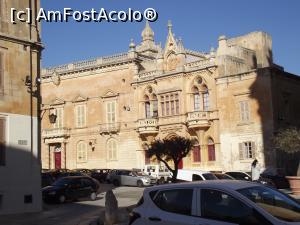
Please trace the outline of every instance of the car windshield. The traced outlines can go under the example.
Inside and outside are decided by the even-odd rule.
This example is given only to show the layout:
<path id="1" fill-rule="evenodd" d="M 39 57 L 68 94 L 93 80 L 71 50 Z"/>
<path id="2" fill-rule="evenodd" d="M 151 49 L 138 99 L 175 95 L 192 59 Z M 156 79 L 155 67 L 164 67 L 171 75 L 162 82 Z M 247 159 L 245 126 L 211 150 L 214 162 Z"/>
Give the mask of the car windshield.
<path id="1" fill-rule="evenodd" d="M 275 217 L 282 220 L 290 222 L 300 222 L 300 204 L 295 200 L 284 194 L 280 192 L 267 187 L 259 186 L 248 188 L 237 190 L 237 191 L 252 201 Z"/>
<path id="2" fill-rule="evenodd" d="M 71 179 L 68 179 L 63 178 L 59 179 L 52 184 L 52 186 L 60 186 L 61 187 L 66 186 L 71 183 Z"/>
<path id="3" fill-rule="evenodd" d="M 207 180 L 217 180 L 217 178 L 214 174 L 210 173 L 204 173 L 202 176 Z"/>

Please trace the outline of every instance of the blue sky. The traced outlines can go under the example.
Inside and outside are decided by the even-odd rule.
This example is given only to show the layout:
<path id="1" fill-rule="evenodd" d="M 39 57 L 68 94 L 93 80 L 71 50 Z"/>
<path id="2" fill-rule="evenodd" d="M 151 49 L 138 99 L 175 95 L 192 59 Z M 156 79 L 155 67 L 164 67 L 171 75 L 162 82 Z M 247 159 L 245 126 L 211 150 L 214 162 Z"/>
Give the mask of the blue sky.
<path id="1" fill-rule="evenodd" d="M 155 41 L 164 45 L 167 34 L 167 21 L 172 19 L 173 31 L 177 37 L 182 37 L 185 48 L 201 51 L 209 51 L 211 46 L 216 48 L 218 37 L 223 34 L 228 37 L 232 37 L 259 30 L 265 31 L 271 35 L 273 40 L 273 52 L 275 63 L 282 65 L 286 71 L 300 75 L 299 57 L 300 47 L 300 1 L 294 0 L 285 1 L 281 0 L 232 0 L 222 1 L 212 0 L 208 1 L 190 0 L 122 0 L 62 0 L 56 1 L 52 0 L 41 0 L 42 7 L 47 10 L 62 10 L 65 6 L 79 11 L 104 8 L 108 10 L 126 10 L 130 8 L 137 10 L 143 10 L 150 7 L 155 9 L 158 13 L 158 20 L 150 24 L 155 33 Z M 126 52 L 131 38 L 138 44 L 141 40 L 141 32 L 144 26 L 144 22 L 108 23 L 83 22 L 79 23 L 72 21 L 66 23 L 54 22 L 42 22 L 42 40 L 45 46 L 42 58 L 42 66 L 46 67 L 122 52 Z"/>

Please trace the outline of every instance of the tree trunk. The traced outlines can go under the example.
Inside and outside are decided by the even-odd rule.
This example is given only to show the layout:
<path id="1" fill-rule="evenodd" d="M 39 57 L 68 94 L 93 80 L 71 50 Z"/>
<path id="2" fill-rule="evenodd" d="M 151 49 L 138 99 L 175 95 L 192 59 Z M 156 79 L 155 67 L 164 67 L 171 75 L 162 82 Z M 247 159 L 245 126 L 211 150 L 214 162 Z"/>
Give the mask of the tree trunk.
<path id="1" fill-rule="evenodd" d="M 173 172 L 172 179 L 172 183 L 176 183 L 177 179 L 178 170 L 178 162 L 176 163 L 175 161 L 174 163 L 174 170 L 171 172 Z"/>

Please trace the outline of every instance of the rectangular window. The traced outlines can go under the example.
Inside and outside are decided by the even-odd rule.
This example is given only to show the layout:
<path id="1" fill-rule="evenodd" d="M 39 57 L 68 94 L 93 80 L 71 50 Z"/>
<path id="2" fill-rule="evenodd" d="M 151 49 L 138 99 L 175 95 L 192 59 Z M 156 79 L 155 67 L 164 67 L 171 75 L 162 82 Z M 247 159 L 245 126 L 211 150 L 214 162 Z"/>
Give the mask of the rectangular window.
<path id="1" fill-rule="evenodd" d="M 76 126 L 77 128 L 81 128 L 86 126 L 86 105 L 77 105 L 76 108 Z"/>
<path id="2" fill-rule="evenodd" d="M 165 101 L 166 107 L 166 115 L 168 116 L 170 113 L 170 109 L 169 100 L 169 96 L 166 96 L 166 103 Z"/>
<path id="3" fill-rule="evenodd" d="M 0 166 L 5 166 L 6 164 L 6 119 L 2 117 L 0 117 Z"/>
<path id="4" fill-rule="evenodd" d="M 154 101 L 153 102 L 153 117 L 156 118 L 158 117 L 158 101 L 156 100 Z"/>
<path id="5" fill-rule="evenodd" d="M 4 53 L 2 52 L 0 52 L 0 94 L 3 94 L 4 90 Z"/>
<path id="6" fill-rule="evenodd" d="M 107 115 L 107 123 L 116 123 L 116 102 L 114 101 L 110 102 L 108 102 L 106 103 Z"/>
<path id="7" fill-rule="evenodd" d="M 239 156 L 240 160 L 246 159 L 250 159 L 254 158 L 254 153 L 255 143 L 253 142 L 248 141 L 246 142 L 239 143 Z"/>
<path id="8" fill-rule="evenodd" d="M 240 119 L 242 122 L 246 122 L 250 120 L 250 116 L 249 105 L 248 101 L 241 101 L 239 105 L 240 109 Z"/>
<path id="9" fill-rule="evenodd" d="M 56 117 L 57 115 L 56 120 L 54 126 L 54 128 L 62 128 L 63 126 L 63 108 L 57 108 L 56 111 Z"/>

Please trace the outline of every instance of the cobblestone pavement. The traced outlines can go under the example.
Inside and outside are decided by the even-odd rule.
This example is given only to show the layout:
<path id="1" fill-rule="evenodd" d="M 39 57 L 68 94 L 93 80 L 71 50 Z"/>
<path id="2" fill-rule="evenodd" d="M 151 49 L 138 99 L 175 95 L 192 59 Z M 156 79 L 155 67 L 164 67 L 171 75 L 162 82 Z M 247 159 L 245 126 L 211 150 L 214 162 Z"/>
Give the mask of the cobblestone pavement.
<path id="1" fill-rule="evenodd" d="M 3 225 L 85 225 L 97 218 L 103 212 L 105 204 L 105 192 L 110 189 L 112 189 L 112 185 L 106 184 L 102 184 L 101 192 L 98 196 L 98 199 L 95 201 L 85 201 L 73 202 L 62 204 L 43 204 L 44 211 L 37 213 L 32 213 L 13 215 L 6 215 L 0 217 L 0 224 Z M 137 203 L 141 196 L 144 189 L 136 187 L 119 187 L 113 190 L 119 203 L 119 207 L 126 207 L 131 206 Z"/>

